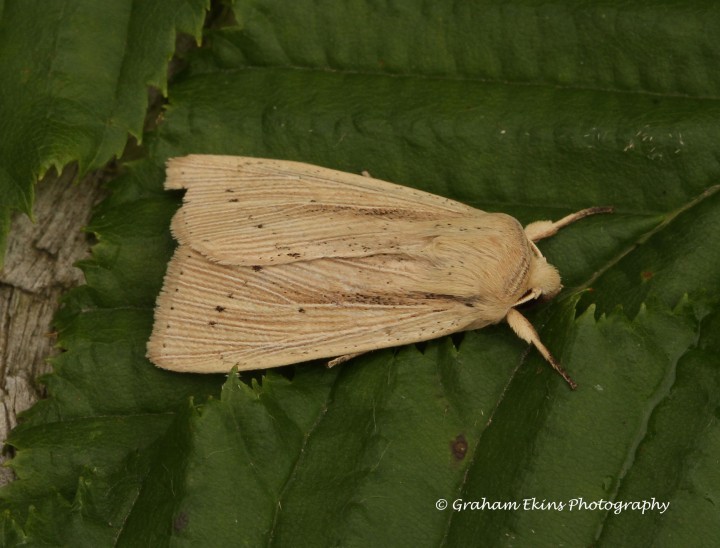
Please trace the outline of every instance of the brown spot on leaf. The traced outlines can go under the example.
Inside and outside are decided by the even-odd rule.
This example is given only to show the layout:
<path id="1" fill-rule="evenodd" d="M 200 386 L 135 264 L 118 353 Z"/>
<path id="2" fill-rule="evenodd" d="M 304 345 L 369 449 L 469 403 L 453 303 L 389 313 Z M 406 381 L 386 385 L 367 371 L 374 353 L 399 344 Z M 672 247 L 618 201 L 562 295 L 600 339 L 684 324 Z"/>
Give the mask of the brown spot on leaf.
<path id="1" fill-rule="evenodd" d="M 177 532 L 181 532 L 186 528 L 189 523 L 189 517 L 186 512 L 180 511 L 177 515 L 173 521 L 173 529 Z"/>
<path id="2" fill-rule="evenodd" d="M 643 281 L 644 282 L 648 281 L 653 278 L 654 274 L 652 271 L 644 271 L 642 272 L 641 273 L 641 277 Z"/>
<path id="3" fill-rule="evenodd" d="M 468 444 L 466 439 L 464 435 L 460 433 L 450 444 L 452 455 L 458 462 L 464 459 L 467 453 L 468 448 Z"/>

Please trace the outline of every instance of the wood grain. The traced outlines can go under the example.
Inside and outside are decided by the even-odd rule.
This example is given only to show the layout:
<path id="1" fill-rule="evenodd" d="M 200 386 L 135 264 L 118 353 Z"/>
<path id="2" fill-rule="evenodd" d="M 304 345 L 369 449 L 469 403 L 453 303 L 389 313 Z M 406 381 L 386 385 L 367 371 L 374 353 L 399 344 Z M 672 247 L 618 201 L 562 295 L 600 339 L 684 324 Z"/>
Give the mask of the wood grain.
<path id="1" fill-rule="evenodd" d="M 53 335 L 52 320 L 59 305 L 60 296 L 70 288 L 80 285 L 84 280 L 82 272 L 73 265 L 77 261 L 89 256 L 90 238 L 81 230 L 88 223 L 92 207 L 105 194 L 98 183 L 100 173 L 92 174 L 79 183 L 75 181 L 75 168 L 65 169 L 60 177 L 48 177 L 37 185 L 34 211 L 35 223 L 24 214 L 16 214 L 13 219 L 3 268 L 0 272 L 0 441 L 5 442 L 10 431 L 18 422 L 18 415 L 44 396 L 43 386 L 37 383 L 37 378 L 51 370 L 47 359 L 61 352 L 55 347 L 56 340 Z M 0 486 L 10 482 L 15 476 L 10 468 L 2 467 L 0 471 Z M 0 464 L 12 457 L 12 451 L 7 448 L 0 457 Z"/>

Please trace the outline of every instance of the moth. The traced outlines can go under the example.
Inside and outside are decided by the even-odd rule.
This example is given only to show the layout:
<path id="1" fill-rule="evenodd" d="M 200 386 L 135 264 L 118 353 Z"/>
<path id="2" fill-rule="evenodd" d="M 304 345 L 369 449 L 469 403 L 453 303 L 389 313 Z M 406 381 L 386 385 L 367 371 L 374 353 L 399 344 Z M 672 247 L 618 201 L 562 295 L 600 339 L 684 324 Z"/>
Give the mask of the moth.
<path id="1" fill-rule="evenodd" d="M 186 189 L 182 206 L 173 217 L 171 231 L 179 244 L 170 262 L 156 303 L 154 327 L 147 346 L 147 357 L 159 367 L 174 371 L 208 373 L 269 368 L 322 358 L 335 358 L 328 363 L 332 366 L 371 350 L 419 342 L 466 330 L 474 330 L 505 320 L 520 338 L 533 345 L 574 389 L 576 385 L 541 341 L 531 323 L 516 308 L 532 300 L 553 298 L 562 288 L 559 274 L 534 244 L 585 216 L 611 210 L 597 207 L 585 209 L 555 222 L 537 221 L 523 228 L 515 218 L 502 213 L 488 213 L 443 197 L 364 176 L 291 161 L 212 155 L 192 155 L 168 160 L 165 189 Z"/>

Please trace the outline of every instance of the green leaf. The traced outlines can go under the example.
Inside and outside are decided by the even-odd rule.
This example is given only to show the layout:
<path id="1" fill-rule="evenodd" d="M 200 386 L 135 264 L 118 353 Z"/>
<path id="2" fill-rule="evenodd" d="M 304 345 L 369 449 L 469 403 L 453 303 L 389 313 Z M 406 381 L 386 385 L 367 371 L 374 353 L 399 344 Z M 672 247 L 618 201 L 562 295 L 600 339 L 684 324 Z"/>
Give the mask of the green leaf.
<path id="1" fill-rule="evenodd" d="M 129 134 L 140 140 L 147 107 L 147 86 L 154 86 L 166 94 L 167 62 L 174 52 L 176 31 L 187 32 L 198 38 L 208 3 L 204 0 L 151 2 L 64 0 L 51 2 L 6 0 L 0 6 L 0 123 L 0 264 L 3 256 L 9 217 L 13 209 L 32 215 L 33 184 L 52 167 L 59 171 L 72 162 L 78 162 L 80 176 L 103 165 L 123 151 Z"/>
<path id="2" fill-rule="evenodd" d="M 170 103 L 158 132 L 146 141 L 147 158 L 127 166 L 88 228 L 99 236 L 91 259 L 82 264 L 89 284 L 68 294 L 57 322 L 64 353 L 46 380 L 50 398 L 30 411 L 9 442 L 19 451 L 12 465 L 20 479 L 0 492 L 3 537 L 7 544 L 151 545 L 535 545 L 714 544 L 718 543 L 720 361 L 718 272 L 720 227 L 718 171 L 717 10 L 655 3 L 596 6 L 476 3 L 452 4 L 348 2 L 237 2 L 234 26 L 209 34 L 209 46 L 189 58 L 187 70 L 169 90 Z M 530 221 L 558 217 L 591 205 L 615 205 L 616 214 L 585 219 L 540 244 L 567 287 L 554 301 L 527 312 L 545 342 L 580 385 L 573 393 L 546 363 L 502 325 L 421 345 L 374 352 L 329 371 L 319 362 L 240 376 L 173 374 L 154 368 L 144 357 L 156 295 L 174 245 L 168 227 L 181 195 L 162 191 L 164 160 L 190 152 L 236 154 L 298 160 L 391 180 Z M 670 505 L 666 512 L 594 505 L 653 501 Z"/>

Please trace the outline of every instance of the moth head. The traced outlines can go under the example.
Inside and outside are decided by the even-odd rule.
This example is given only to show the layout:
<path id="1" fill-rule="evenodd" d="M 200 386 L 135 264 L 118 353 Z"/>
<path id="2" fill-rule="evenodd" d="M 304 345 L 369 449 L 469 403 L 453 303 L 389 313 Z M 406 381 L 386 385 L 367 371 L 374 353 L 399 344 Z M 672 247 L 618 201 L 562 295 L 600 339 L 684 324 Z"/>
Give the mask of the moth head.
<path id="1" fill-rule="evenodd" d="M 516 291 L 522 291 L 524 287 L 524 293 L 519 294 L 515 292 L 515 301 L 512 306 L 513 308 L 526 303 L 537 300 L 544 301 L 549 301 L 557 295 L 562 288 L 561 278 L 556 268 L 548 263 L 546 259 L 533 243 L 531 240 L 528 240 L 532 253 L 526 257 L 525 266 L 525 273 L 520 287 L 516 287 Z"/>
<path id="2" fill-rule="evenodd" d="M 548 261 L 541 255 L 532 257 L 528 278 L 528 286 L 532 292 L 533 289 L 538 298 L 544 300 L 549 300 L 556 296 L 562 288 L 561 278 L 556 268 L 547 262 Z"/>

